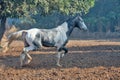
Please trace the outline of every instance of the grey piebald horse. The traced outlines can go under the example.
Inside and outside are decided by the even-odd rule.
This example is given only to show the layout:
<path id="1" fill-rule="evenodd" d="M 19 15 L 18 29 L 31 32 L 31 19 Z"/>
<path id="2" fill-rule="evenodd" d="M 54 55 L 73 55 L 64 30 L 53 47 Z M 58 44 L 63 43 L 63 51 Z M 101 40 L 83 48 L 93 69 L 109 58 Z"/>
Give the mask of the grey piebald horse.
<path id="1" fill-rule="evenodd" d="M 80 16 L 76 16 L 74 17 L 69 19 L 57 27 L 52 29 L 39 29 L 35 28 L 27 30 L 22 30 L 21 33 L 22 31 L 22 36 L 24 40 L 23 39 L 25 46 L 26 47 L 24 47 L 22 52 L 20 56 L 20 63 L 21 61 L 20 65 L 22 66 L 31 62 L 32 58 L 28 52 L 31 51 L 38 50 L 36 49 L 43 47 L 41 46 L 48 47 L 56 47 L 57 51 L 57 66 L 61 67 L 60 62 L 61 58 L 68 52 L 67 48 L 65 46 L 67 43 L 70 35 L 74 28 L 79 28 L 81 30 L 85 30 L 85 31 L 87 30 L 87 26 L 85 24 L 83 20 Z M 28 59 L 25 61 L 26 56 Z M 20 32 L 19 30 L 18 34 Z"/>

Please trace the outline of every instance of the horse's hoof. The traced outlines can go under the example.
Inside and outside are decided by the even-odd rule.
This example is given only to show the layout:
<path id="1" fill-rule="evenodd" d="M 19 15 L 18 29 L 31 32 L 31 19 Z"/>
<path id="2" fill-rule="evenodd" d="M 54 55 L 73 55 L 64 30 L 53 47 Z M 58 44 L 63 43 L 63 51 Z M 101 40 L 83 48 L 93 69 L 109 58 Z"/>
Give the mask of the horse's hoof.
<path id="1" fill-rule="evenodd" d="M 25 64 L 26 65 L 28 65 L 31 61 L 31 59 L 30 59 L 26 61 Z"/>
<path id="2" fill-rule="evenodd" d="M 58 67 L 62 67 L 62 65 L 58 64 L 57 65 Z"/>
<path id="3" fill-rule="evenodd" d="M 26 67 L 28 64 L 23 64 L 19 66 L 21 67 L 20 68 Z"/>

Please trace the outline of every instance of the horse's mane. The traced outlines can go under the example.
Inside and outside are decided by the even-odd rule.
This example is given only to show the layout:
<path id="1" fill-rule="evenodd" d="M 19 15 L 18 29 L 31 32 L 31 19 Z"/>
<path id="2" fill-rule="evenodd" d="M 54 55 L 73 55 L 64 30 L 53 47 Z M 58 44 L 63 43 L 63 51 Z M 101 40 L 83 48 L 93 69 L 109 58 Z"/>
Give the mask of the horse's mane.
<path id="1" fill-rule="evenodd" d="M 79 14 L 74 14 L 76 15 L 72 15 L 65 21 L 67 22 L 73 20 L 77 17 L 81 15 Z"/>

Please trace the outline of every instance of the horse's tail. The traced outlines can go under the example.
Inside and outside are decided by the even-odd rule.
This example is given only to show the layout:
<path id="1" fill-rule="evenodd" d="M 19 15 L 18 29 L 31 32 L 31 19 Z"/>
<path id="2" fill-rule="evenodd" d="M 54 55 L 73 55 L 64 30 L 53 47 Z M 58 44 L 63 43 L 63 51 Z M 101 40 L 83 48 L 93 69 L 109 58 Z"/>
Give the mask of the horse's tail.
<path id="1" fill-rule="evenodd" d="M 14 40 L 21 40 L 22 38 L 22 33 L 26 31 L 27 30 L 23 30 L 19 31 L 12 33 L 8 36 L 8 48 L 9 46 L 12 42 Z"/>
<path id="2" fill-rule="evenodd" d="M 20 31 L 14 32 L 10 34 L 7 36 L 8 40 L 5 46 L 4 45 L 4 49 L 3 52 L 7 52 L 11 43 L 15 40 L 22 40 L 23 38 L 23 33 L 27 31 L 26 30 L 22 30 Z"/>
<path id="3" fill-rule="evenodd" d="M 9 36 L 9 34 L 13 33 L 17 31 L 18 31 L 18 27 L 17 29 L 13 24 L 10 28 L 6 28 L 5 35 L 8 36 Z"/>

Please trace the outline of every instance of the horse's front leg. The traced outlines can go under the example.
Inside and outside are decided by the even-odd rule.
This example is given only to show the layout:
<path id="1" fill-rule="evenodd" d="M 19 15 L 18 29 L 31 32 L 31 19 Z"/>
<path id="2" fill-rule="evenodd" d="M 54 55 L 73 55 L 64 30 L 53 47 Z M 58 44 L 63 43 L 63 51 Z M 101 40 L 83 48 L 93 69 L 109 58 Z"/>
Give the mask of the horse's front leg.
<path id="1" fill-rule="evenodd" d="M 66 47 L 62 47 L 58 50 L 61 51 L 62 51 L 62 56 L 63 58 L 65 54 L 66 55 L 68 53 L 68 49 Z"/>
<path id="2" fill-rule="evenodd" d="M 57 55 L 57 64 L 56 65 L 60 67 L 62 67 L 62 65 L 60 65 L 60 61 L 62 52 L 58 52 Z"/>
<path id="3" fill-rule="evenodd" d="M 23 66 L 26 55 L 26 52 L 23 51 L 20 56 L 20 66 L 22 67 Z"/>
<path id="4" fill-rule="evenodd" d="M 67 48 L 63 47 L 62 47 L 58 49 L 57 60 L 57 66 L 62 67 L 62 65 L 60 65 L 60 61 L 63 56 L 68 52 Z"/>

